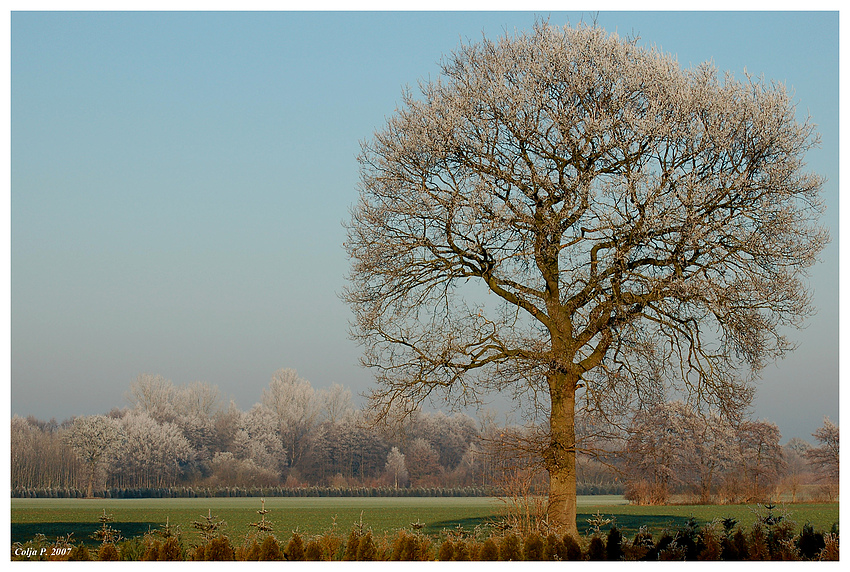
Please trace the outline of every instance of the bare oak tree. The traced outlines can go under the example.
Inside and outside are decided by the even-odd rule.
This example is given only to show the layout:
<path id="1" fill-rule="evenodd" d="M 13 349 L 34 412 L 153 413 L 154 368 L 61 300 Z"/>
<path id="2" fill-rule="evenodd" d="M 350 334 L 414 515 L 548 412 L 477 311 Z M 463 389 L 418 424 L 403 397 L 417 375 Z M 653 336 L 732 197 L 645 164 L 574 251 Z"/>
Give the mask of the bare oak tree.
<path id="1" fill-rule="evenodd" d="M 362 148 L 360 198 L 352 210 L 346 245 L 353 266 L 345 295 L 355 314 L 352 335 L 364 345 L 364 365 L 376 368 L 378 385 L 371 396 L 378 412 L 423 401 L 435 391 L 455 403 L 473 401 L 493 391 L 530 392 L 549 419 L 548 444 L 541 452 L 550 477 L 549 522 L 576 536 L 575 414 L 582 404 L 597 411 L 635 399 L 660 379 L 719 411 L 735 411 L 751 397 L 751 376 L 791 347 L 783 332 L 786 326 L 798 326 L 811 309 L 803 276 L 829 238 L 820 224 L 822 178 L 804 171 L 804 155 L 819 139 L 809 120 L 797 122 L 795 105 L 784 86 L 753 79 L 721 78 L 709 63 L 683 70 L 672 57 L 591 26 L 558 28 L 539 21 L 531 32 L 463 45 L 442 63 L 440 78 L 421 83 L 421 97 L 405 92 L 401 106 Z"/>

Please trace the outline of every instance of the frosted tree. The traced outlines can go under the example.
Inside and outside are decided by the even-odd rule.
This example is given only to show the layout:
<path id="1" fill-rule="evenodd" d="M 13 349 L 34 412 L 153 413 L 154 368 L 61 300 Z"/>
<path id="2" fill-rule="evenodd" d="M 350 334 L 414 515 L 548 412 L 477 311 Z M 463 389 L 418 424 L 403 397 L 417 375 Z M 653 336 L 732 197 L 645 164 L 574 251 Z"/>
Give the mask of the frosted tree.
<path id="1" fill-rule="evenodd" d="M 131 384 L 126 397 L 132 408 L 145 412 L 158 422 L 173 421 L 175 417 L 174 402 L 176 389 L 171 381 L 160 375 L 146 374 L 141 374 Z"/>
<path id="2" fill-rule="evenodd" d="M 405 455 L 401 453 L 397 447 L 393 447 L 387 456 L 387 461 L 385 467 L 387 474 L 393 477 L 394 488 L 398 488 L 400 483 L 404 486 L 408 478 L 408 474 L 405 462 Z"/>
<path id="3" fill-rule="evenodd" d="M 175 423 L 189 441 L 196 454 L 196 461 L 202 465 L 210 461 L 211 449 L 220 437 L 217 424 L 224 413 L 219 388 L 207 382 L 196 381 L 184 386 L 176 386 L 169 380 L 160 375 L 141 374 L 131 384 L 125 397 L 134 411 L 145 413 L 158 423 Z"/>
<path id="4" fill-rule="evenodd" d="M 411 434 L 413 438 L 421 437 L 430 443 L 438 452 L 440 464 L 449 470 L 453 469 L 459 464 L 464 453 L 469 444 L 477 435 L 477 431 L 475 421 L 465 414 L 457 414 L 449 416 L 442 412 L 430 413 L 420 412 L 412 418 L 411 429 Z"/>
<path id="5" fill-rule="evenodd" d="M 64 443 L 65 429 L 60 429 L 54 419 L 47 423 L 41 422 L 31 416 L 25 419 L 13 414 L 11 421 L 10 448 L 11 461 L 10 465 L 11 485 L 13 489 L 20 487 L 64 487 L 73 486 L 79 472 L 80 463 L 76 453 Z"/>
<path id="6" fill-rule="evenodd" d="M 810 444 L 800 438 L 794 437 L 787 442 L 782 448 L 783 456 L 785 460 L 785 469 L 783 475 L 783 484 L 786 489 L 791 495 L 791 503 L 797 502 L 798 494 L 810 475 L 810 470 L 804 454 L 811 448 Z"/>
<path id="7" fill-rule="evenodd" d="M 829 418 L 825 417 L 822 426 L 812 434 L 818 445 L 807 450 L 804 454 L 820 478 L 832 483 L 838 483 L 840 458 L 839 453 L 839 426 L 831 422 Z"/>
<path id="8" fill-rule="evenodd" d="M 368 477 L 378 477 L 384 474 L 386 460 L 391 447 L 377 429 L 366 422 L 361 411 L 355 411 L 352 415 L 346 416 L 334 423 L 324 422 L 316 433 L 314 441 L 314 450 L 317 457 L 315 466 L 318 470 L 315 476 L 320 480 L 338 473 L 349 479 L 359 479 L 361 483 Z"/>
<path id="9" fill-rule="evenodd" d="M 256 404 L 251 410 L 242 414 L 239 425 L 232 442 L 230 448 L 237 458 L 250 461 L 273 472 L 279 478 L 287 463 L 287 452 L 281 437 L 279 426 L 279 420 L 276 414 L 262 404 Z"/>
<path id="10" fill-rule="evenodd" d="M 655 405 L 635 415 L 626 446 L 626 498 L 639 504 L 662 504 L 667 501 L 672 488 L 677 482 L 677 447 L 680 443 L 679 433 L 675 428 L 676 424 L 674 412 L 669 404 L 664 403 Z"/>
<path id="11" fill-rule="evenodd" d="M 784 468 L 782 449 L 779 444 L 780 434 L 776 425 L 762 420 L 739 420 L 734 423 L 712 412 L 700 413 L 681 401 L 656 404 L 637 415 L 625 448 L 627 480 L 627 498 L 642 504 L 659 504 L 667 501 L 669 493 L 682 488 L 692 493 L 701 504 L 711 503 L 715 495 L 720 492 L 728 502 L 761 501 L 770 496 L 770 490 L 777 482 Z"/>
<path id="12" fill-rule="evenodd" d="M 216 450 L 223 451 L 229 448 L 239 428 L 243 413 L 232 399 L 227 407 L 217 412 L 214 417 L 215 437 L 212 447 Z"/>
<path id="13" fill-rule="evenodd" d="M 274 373 L 268 388 L 263 390 L 260 403 L 275 415 L 278 425 L 278 429 L 288 454 L 291 466 L 296 466 L 309 447 L 311 432 L 314 428 L 321 410 L 321 404 L 309 381 L 299 377 L 294 369 L 280 369 Z"/>
<path id="14" fill-rule="evenodd" d="M 735 436 L 738 453 L 738 464 L 733 468 L 736 475 L 744 480 L 746 487 L 746 494 L 745 499 L 749 501 L 760 501 L 770 497 L 772 490 L 778 482 L 786 467 L 786 461 L 782 448 L 779 443 L 781 436 L 779 429 L 775 424 L 762 420 L 744 420 L 736 427 Z"/>
<path id="15" fill-rule="evenodd" d="M 117 476 L 125 487 L 158 487 L 175 485 L 185 467 L 194 459 L 195 452 L 190 443 L 176 423 L 167 422 L 159 423 L 144 411 L 131 411 L 121 419 L 122 430 L 126 438 L 122 446 L 116 467 Z"/>
<path id="16" fill-rule="evenodd" d="M 486 455 L 482 449 L 472 442 L 464 453 L 456 470 L 460 477 L 462 482 L 468 482 L 474 485 L 486 486 Z"/>
<path id="17" fill-rule="evenodd" d="M 119 422 L 115 420 L 102 415 L 77 417 L 66 435 L 67 442 L 72 448 L 86 468 L 87 474 L 86 497 L 92 497 L 94 484 L 96 477 L 106 464 L 114 458 L 125 439 L 125 436 Z"/>
<path id="18" fill-rule="evenodd" d="M 175 388 L 174 397 L 174 407 L 177 415 L 188 417 L 211 418 L 222 409 L 222 404 L 219 387 L 207 382 L 195 381 L 186 386 Z"/>
<path id="19" fill-rule="evenodd" d="M 318 395 L 321 406 L 321 413 L 324 420 L 332 423 L 336 423 L 347 417 L 351 416 L 354 412 L 354 408 L 352 400 L 352 394 L 350 390 L 339 384 L 334 383 L 328 390 L 319 390 Z"/>
<path id="20" fill-rule="evenodd" d="M 175 388 L 173 399 L 173 407 L 175 414 L 174 421 L 191 444 L 197 455 L 199 461 L 207 462 L 211 454 L 210 450 L 217 438 L 216 422 L 223 409 L 223 405 L 218 387 L 206 382 L 197 381 L 184 386 Z"/>
<path id="21" fill-rule="evenodd" d="M 265 466 L 260 466 L 251 458 L 236 458 L 232 452 L 216 452 L 210 462 L 210 481 L 218 486 L 237 486 L 241 487 L 256 486 L 274 486 L 280 484 L 280 474 L 278 470 Z"/>
<path id="22" fill-rule="evenodd" d="M 709 63 L 683 70 L 672 57 L 594 27 L 560 28 L 538 22 L 532 31 L 463 45 L 443 61 L 439 78 L 421 83 L 421 95 L 405 92 L 399 108 L 363 147 L 360 156 L 360 197 L 351 214 L 345 246 L 353 264 L 345 297 L 354 312 L 353 337 L 364 345 L 364 364 L 375 369 L 377 382 L 370 401 L 377 415 L 436 396 L 459 404 L 480 402 L 496 391 L 510 392 L 548 420 L 549 434 L 539 451 L 549 476 L 549 523 L 576 537 L 576 410 L 582 407 L 611 414 L 644 396 L 646 371 L 659 370 L 664 383 L 721 412 L 737 410 L 752 397 L 752 378 L 768 363 L 790 350 L 786 326 L 799 326 L 810 311 L 805 275 L 829 237 L 820 225 L 822 177 L 804 171 L 804 155 L 819 140 L 811 122 L 798 122 L 794 103 L 784 86 L 747 77 L 721 76 Z"/>
<path id="23" fill-rule="evenodd" d="M 678 454 L 677 465 L 678 480 L 688 488 L 701 504 L 711 503 L 717 485 L 724 473 L 732 468 L 736 459 L 734 452 L 735 434 L 734 426 L 715 413 L 698 414 L 681 402 L 674 403 L 677 435 L 675 448 Z"/>
<path id="24" fill-rule="evenodd" d="M 405 457 L 408 474 L 412 484 L 416 486 L 433 486 L 437 484 L 437 480 L 440 473 L 439 455 L 435 448 L 425 439 L 420 437 L 413 440 L 407 448 Z"/>

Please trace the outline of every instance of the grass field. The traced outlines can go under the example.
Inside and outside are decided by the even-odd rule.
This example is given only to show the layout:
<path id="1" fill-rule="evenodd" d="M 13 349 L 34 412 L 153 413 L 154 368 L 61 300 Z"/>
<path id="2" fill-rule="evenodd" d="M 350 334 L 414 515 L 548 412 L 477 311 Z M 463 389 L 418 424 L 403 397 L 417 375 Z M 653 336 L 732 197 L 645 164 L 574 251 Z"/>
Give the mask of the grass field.
<path id="1" fill-rule="evenodd" d="M 196 535 L 191 523 L 210 513 L 227 523 L 226 533 L 235 540 L 242 538 L 252 530 L 250 523 L 259 521 L 260 498 L 235 498 L 171 499 L 11 499 L 11 536 L 13 542 L 25 542 L 40 533 L 51 539 L 73 532 L 75 541 L 83 540 L 94 543 L 89 537 L 99 525 L 97 517 L 105 511 L 115 519 L 109 524 L 128 538 L 141 535 L 166 523 L 166 518 L 190 538 Z M 444 530 L 461 526 L 469 530 L 497 519 L 506 506 L 496 498 L 468 497 L 446 498 L 437 497 L 345 498 L 310 497 L 288 498 L 276 497 L 265 499 L 266 520 L 271 520 L 278 538 L 288 537 L 294 529 L 306 535 L 324 533 L 334 528 L 343 536 L 362 518 L 363 524 L 378 534 L 409 527 L 416 521 L 424 524 L 424 532 L 435 535 Z M 756 519 L 755 505 L 675 505 L 659 507 L 630 506 L 619 496 L 580 496 L 578 523 L 581 532 L 587 532 L 587 519 L 598 513 L 614 520 L 626 536 L 631 536 L 643 525 L 654 534 L 681 526 L 692 516 L 702 524 L 717 518 L 733 517 L 744 527 L 749 527 Z M 784 512 L 800 527 L 808 521 L 817 529 L 827 531 L 839 518 L 839 504 L 794 504 L 774 509 L 775 515 Z"/>

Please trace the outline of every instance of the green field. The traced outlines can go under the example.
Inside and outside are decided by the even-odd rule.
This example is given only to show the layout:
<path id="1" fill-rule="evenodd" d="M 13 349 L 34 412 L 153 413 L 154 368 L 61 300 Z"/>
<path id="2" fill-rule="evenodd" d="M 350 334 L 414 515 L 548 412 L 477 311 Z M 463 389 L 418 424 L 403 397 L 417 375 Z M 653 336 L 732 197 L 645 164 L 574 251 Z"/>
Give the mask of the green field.
<path id="1" fill-rule="evenodd" d="M 196 536 L 191 524 L 210 512 L 227 523 L 226 533 L 234 539 L 241 539 L 252 530 L 250 523 L 259 521 L 260 498 L 235 498 L 171 499 L 11 499 L 11 536 L 13 542 L 25 542 L 40 533 L 51 539 L 73 532 L 75 541 L 91 541 L 90 536 L 99 525 L 98 518 L 104 510 L 115 519 L 109 524 L 128 538 L 141 535 L 164 524 L 167 519 L 190 538 Z M 504 503 L 494 498 L 470 497 L 445 498 L 439 497 L 342 498 L 314 497 L 277 497 L 265 499 L 266 519 L 272 521 L 277 537 L 288 537 L 295 529 L 307 536 L 335 530 L 345 535 L 362 516 L 363 525 L 378 534 L 409 527 L 417 521 L 424 524 L 424 532 L 436 535 L 443 530 L 461 526 L 470 531 L 477 525 L 483 525 L 498 518 L 505 508 Z M 717 518 L 733 517 L 744 527 L 748 527 L 756 520 L 755 506 L 741 505 L 706 506 L 698 505 L 676 505 L 659 507 L 631 506 L 619 496 L 580 496 L 578 522 L 580 531 L 587 532 L 587 519 L 598 513 L 614 520 L 626 536 L 631 536 L 643 525 L 654 533 L 681 527 L 691 516 L 703 524 Z M 785 511 L 798 527 L 810 521 L 816 529 L 827 531 L 839 518 L 839 504 L 796 504 L 774 509 L 775 515 Z"/>

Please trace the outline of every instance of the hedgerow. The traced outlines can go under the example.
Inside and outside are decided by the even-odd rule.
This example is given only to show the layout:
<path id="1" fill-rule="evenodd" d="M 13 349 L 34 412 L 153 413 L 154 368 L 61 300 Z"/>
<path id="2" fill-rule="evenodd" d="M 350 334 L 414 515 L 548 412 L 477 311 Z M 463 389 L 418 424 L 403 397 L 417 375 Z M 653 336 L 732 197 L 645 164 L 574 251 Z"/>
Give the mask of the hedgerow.
<path id="1" fill-rule="evenodd" d="M 108 489 L 92 491 L 92 496 L 96 498 L 126 499 L 145 498 L 176 498 L 273 497 L 486 497 L 499 496 L 502 491 L 492 487 L 454 487 L 450 488 L 428 487 L 409 487 L 405 488 L 383 487 L 321 487 L 317 486 L 291 487 L 276 486 L 274 487 L 184 487 Z M 11 498 L 85 498 L 87 492 L 74 488 L 34 488 L 18 487 L 11 490 Z"/>

